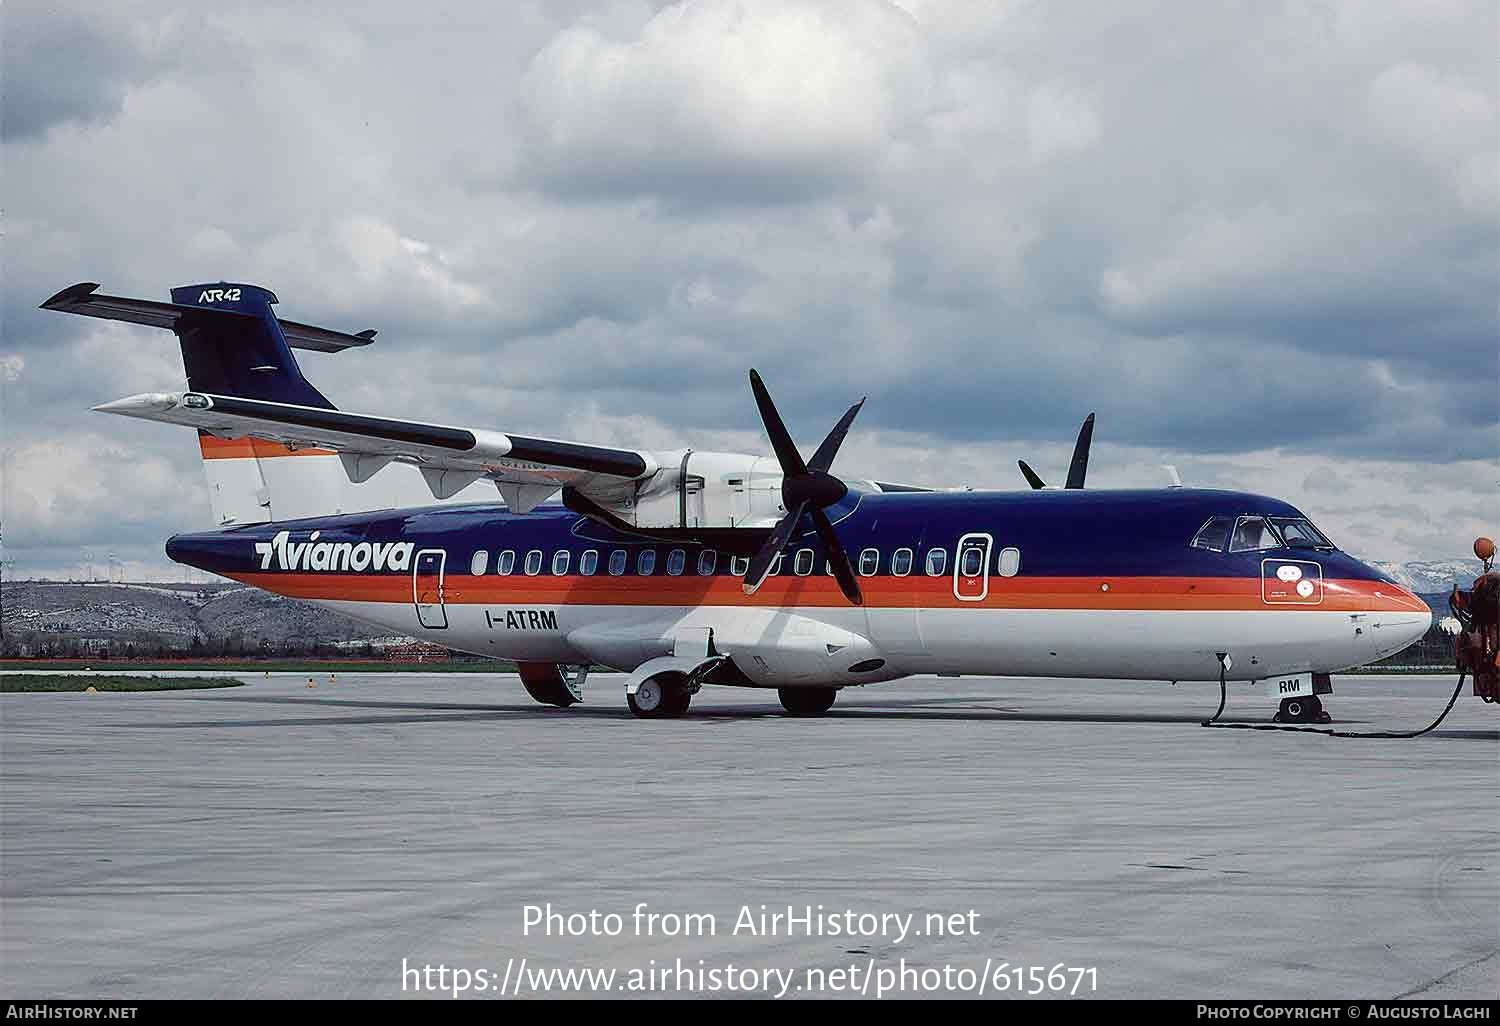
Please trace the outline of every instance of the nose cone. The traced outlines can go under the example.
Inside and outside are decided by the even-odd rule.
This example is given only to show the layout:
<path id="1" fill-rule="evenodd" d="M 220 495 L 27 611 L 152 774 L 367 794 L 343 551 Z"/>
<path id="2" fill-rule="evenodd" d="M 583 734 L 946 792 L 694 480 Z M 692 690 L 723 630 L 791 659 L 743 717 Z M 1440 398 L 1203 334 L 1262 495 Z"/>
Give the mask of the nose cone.
<path id="1" fill-rule="evenodd" d="M 1430 623 L 1432 612 L 1429 606 L 1419 597 L 1404 586 L 1387 578 L 1376 580 L 1372 592 L 1375 610 L 1381 612 L 1410 614 L 1423 617 Z"/>
<path id="2" fill-rule="evenodd" d="M 1381 579 L 1372 590 L 1372 621 L 1377 629 L 1381 657 L 1399 652 L 1420 639 L 1427 633 L 1433 621 L 1433 612 L 1423 600 L 1403 586 L 1387 579 Z"/>

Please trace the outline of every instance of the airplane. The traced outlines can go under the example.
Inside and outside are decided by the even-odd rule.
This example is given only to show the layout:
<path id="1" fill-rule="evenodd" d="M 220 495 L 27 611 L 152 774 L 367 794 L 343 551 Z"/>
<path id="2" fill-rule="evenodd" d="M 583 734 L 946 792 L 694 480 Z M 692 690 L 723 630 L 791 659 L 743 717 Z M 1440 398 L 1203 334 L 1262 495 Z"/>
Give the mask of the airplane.
<path id="1" fill-rule="evenodd" d="M 840 690 L 919 674 L 1267 682 L 1280 703 L 1277 720 L 1325 721 L 1331 673 L 1394 654 L 1425 634 L 1432 620 L 1429 607 L 1400 584 L 1336 547 L 1302 512 L 1282 500 L 1236 491 L 1184 488 L 1108 490 L 1083 487 L 1094 416 L 1085 421 L 1065 488 L 1051 488 L 1023 461 L 1029 490 L 940 490 L 834 475 L 831 466 L 864 400 L 851 406 L 808 459 L 795 445 L 761 376 L 751 369 L 749 383 L 774 455 L 619 448 L 338 410 L 302 375 L 293 348 L 333 353 L 370 345 L 376 332 L 347 333 L 278 318 L 274 293 L 255 285 L 220 282 L 172 288 L 170 303 L 104 295 L 93 282 L 71 286 L 41 304 L 44 309 L 171 329 L 180 341 L 187 389 L 129 396 L 95 410 L 197 429 L 216 528 L 170 537 L 165 551 L 172 560 L 453 649 L 515 661 L 525 690 L 540 703 L 564 708 L 581 701 L 589 666 L 622 671 L 628 709 L 643 719 L 679 718 L 708 684 L 773 689 L 789 715 L 825 714 Z"/>

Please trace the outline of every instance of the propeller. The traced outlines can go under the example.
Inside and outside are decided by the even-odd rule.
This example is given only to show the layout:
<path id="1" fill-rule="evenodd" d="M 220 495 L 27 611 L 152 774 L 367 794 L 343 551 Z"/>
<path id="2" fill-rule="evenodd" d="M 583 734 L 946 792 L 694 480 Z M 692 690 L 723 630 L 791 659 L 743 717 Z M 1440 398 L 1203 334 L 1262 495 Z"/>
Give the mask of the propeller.
<path id="1" fill-rule="evenodd" d="M 778 522 L 767 540 L 751 560 L 743 581 L 745 594 L 754 594 L 764 581 L 777 557 L 781 555 L 804 516 L 809 516 L 827 553 L 832 571 L 843 593 L 855 605 L 862 605 L 862 595 L 851 563 L 824 510 L 842 500 L 849 493 L 846 484 L 827 472 L 852 423 L 865 401 L 861 400 L 849 408 L 820 445 L 810 461 L 805 462 L 787 430 L 759 374 L 753 368 L 749 373 L 751 387 L 764 425 L 782 472 L 782 502 L 787 514 Z"/>
<path id="2" fill-rule="evenodd" d="M 1084 489 L 1092 437 L 1095 421 L 1095 413 L 1091 412 L 1083 422 L 1078 435 L 1065 485 L 1067 489 Z M 1025 460 L 1018 460 L 1018 465 L 1023 475 L 1033 489 L 1042 489 L 1046 487 L 1045 481 L 1037 474 Z"/>

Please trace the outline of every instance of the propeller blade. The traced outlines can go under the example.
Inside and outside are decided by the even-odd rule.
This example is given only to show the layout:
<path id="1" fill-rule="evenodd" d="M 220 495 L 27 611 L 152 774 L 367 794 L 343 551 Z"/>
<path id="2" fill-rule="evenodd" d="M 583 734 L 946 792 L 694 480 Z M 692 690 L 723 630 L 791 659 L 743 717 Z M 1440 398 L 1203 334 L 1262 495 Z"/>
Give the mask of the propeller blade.
<path id="1" fill-rule="evenodd" d="M 866 396 L 850 407 L 820 445 L 808 465 L 809 470 L 827 472 L 853 421 L 861 409 L 867 397 Z"/>
<path id="2" fill-rule="evenodd" d="M 818 535 L 826 549 L 833 573 L 841 589 L 850 602 L 856 605 L 862 605 L 862 594 L 851 563 L 827 515 L 820 509 L 814 509 L 811 515 Z"/>
<path id="3" fill-rule="evenodd" d="M 1085 419 L 1078 435 L 1065 487 L 1069 489 L 1083 489 L 1087 470 L 1090 449 L 1095 420 L 1095 415 L 1092 411 Z"/>
<path id="4" fill-rule="evenodd" d="M 1025 460 L 1018 460 L 1019 467 L 1023 475 L 1033 489 L 1039 490 L 1046 487 L 1045 483 L 1041 477 L 1033 470 Z"/>
<path id="5" fill-rule="evenodd" d="M 771 535 L 751 560 L 742 584 L 744 594 L 754 595 L 768 575 L 777 556 L 781 554 L 807 507 L 807 502 L 797 504 L 776 526 Z"/>
<path id="6" fill-rule="evenodd" d="M 761 417 L 784 476 L 805 475 L 807 468 L 780 416 L 759 374 L 752 368 L 749 374 L 752 389 Z"/>
<path id="7" fill-rule="evenodd" d="M 849 494 L 847 484 L 827 472 L 864 402 L 863 398 L 848 409 L 821 443 L 810 464 L 804 462 L 757 371 L 750 369 L 749 376 L 752 390 L 765 428 L 782 470 L 782 505 L 788 511 L 750 562 L 742 584 L 745 594 L 755 595 L 788 544 L 803 515 L 811 513 L 816 530 L 829 555 L 829 565 L 844 594 L 856 605 L 862 604 L 862 595 L 852 566 L 824 510 Z"/>

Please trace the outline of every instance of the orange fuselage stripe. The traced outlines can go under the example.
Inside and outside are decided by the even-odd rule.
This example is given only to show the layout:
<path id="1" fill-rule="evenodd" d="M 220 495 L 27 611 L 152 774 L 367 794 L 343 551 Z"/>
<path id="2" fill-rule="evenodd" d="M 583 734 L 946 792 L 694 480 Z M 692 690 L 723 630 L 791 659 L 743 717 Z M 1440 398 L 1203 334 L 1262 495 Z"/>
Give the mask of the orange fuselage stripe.
<path id="1" fill-rule="evenodd" d="M 990 578 L 988 596 L 980 601 L 960 601 L 954 594 L 951 578 L 877 576 L 859 579 L 866 607 L 952 609 L 964 608 L 1213 611 L 1300 609 L 1336 612 L 1404 611 L 1426 612 L 1428 607 L 1373 580 L 1325 580 L 1320 601 L 1266 602 L 1260 578 L 1105 577 Z M 744 594 L 738 577 L 488 575 L 481 577 L 459 573 L 444 575 L 444 602 L 456 605 L 513 605 L 841 607 L 849 605 L 831 576 L 770 577 L 753 597 Z M 296 598 L 391 603 L 413 602 L 412 574 L 352 574 L 305 572 L 250 572 L 228 575 L 251 586 Z M 424 575 L 427 587 L 436 580 Z"/>

